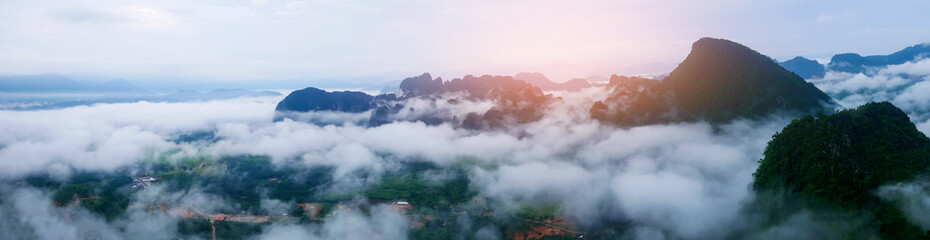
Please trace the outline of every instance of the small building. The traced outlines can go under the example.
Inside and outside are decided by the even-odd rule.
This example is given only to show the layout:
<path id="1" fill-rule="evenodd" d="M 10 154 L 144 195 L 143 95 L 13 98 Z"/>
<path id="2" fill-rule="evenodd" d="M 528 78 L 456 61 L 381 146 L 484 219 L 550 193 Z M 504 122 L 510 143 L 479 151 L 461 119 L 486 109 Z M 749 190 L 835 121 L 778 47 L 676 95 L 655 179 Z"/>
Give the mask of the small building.
<path id="1" fill-rule="evenodd" d="M 404 209 L 412 209 L 413 207 L 412 205 L 407 202 L 399 201 L 400 202 L 395 202 L 392 204 L 392 208 L 393 207 Z"/>
<path id="2" fill-rule="evenodd" d="M 413 209 L 413 206 L 407 202 L 401 201 L 396 202 L 392 203 L 389 209 L 398 213 L 402 214 L 406 214 L 407 210 Z"/>
<path id="3" fill-rule="evenodd" d="M 217 221 L 224 221 L 226 219 L 226 215 L 224 214 L 220 214 L 216 216 L 215 219 Z"/>

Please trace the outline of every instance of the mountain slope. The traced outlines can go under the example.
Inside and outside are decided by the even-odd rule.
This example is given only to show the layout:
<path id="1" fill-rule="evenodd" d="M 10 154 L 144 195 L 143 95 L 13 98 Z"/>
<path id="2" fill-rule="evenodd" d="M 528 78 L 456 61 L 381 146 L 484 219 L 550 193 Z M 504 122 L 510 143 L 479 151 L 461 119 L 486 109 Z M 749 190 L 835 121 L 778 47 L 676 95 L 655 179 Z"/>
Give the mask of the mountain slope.
<path id="1" fill-rule="evenodd" d="M 797 75 L 784 69 L 772 59 L 742 45 L 728 40 L 708 38 L 702 38 L 693 44 L 692 51 L 682 63 L 663 80 L 654 86 L 628 96 L 616 97 L 597 103 L 592 108 L 592 117 L 602 121 L 623 125 L 637 125 L 684 121 L 706 121 L 714 123 L 720 123 L 739 118 L 757 118 L 780 112 L 800 114 L 828 111 L 833 101 L 830 97 Z"/>
<path id="2" fill-rule="evenodd" d="M 786 192 L 800 197 L 802 204 L 801 208 L 838 210 L 845 213 L 874 212 L 875 216 L 874 223 L 884 237 L 891 239 L 910 239 L 917 235 L 925 235 L 903 221 L 895 208 L 889 206 L 875 195 L 876 188 L 883 185 L 911 180 L 920 175 L 930 173 L 930 139 L 918 130 L 905 113 L 891 104 L 885 102 L 867 104 L 859 107 L 816 118 L 809 116 L 794 121 L 787 126 L 770 141 L 754 177 L 753 189 L 762 192 Z M 780 212 L 789 212 L 789 207 L 774 210 Z"/>

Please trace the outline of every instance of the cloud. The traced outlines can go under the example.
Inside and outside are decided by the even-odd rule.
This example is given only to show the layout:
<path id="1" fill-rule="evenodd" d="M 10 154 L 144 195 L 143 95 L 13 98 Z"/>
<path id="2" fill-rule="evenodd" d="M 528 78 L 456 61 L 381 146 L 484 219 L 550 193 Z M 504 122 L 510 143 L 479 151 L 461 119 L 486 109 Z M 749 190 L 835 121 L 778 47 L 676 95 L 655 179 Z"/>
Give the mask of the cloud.
<path id="1" fill-rule="evenodd" d="M 4 201 L 0 202 L 0 209 L 3 213 L 4 218 L 0 222 L 0 235 L 7 239 L 80 239 L 85 238 L 114 239 L 123 238 L 116 229 L 109 227 L 105 221 L 84 209 L 76 207 L 55 207 L 47 194 L 35 189 L 27 188 L 16 188 L 15 190 L 2 192 L 2 196 Z M 4 186 L 5 189 L 10 186 Z"/>
<path id="2" fill-rule="evenodd" d="M 930 183 L 923 180 L 918 180 L 913 182 L 892 184 L 879 187 L 876 193 L 882 200 L 893 202 L 901 211 L 906 219 L 910 222 L 918 226 L 924 231 L 930 230 L 930 192 L 927 190 L 930 189 Z"/>
<path id="3" fill-rule="evenodd" d="M 832 14 L 828 14 L 824 15 L 819 15 L 815 17 L 814 23 L 821 24 L 828 23 L 833 21 L 837 19 L 837 16 Z"/>
<path id="4" fill-rule="evenodd" d="M 111 11 L 104 11 L 96 9 L 76 8 L 64 8 L 53 12 L 50 14 L 52 17 L 62 21 L 74 23 L 117 23 L 131 20 L 128 17 Z"/>
<path id="5" fill-rule="evenodd" d="M 430 161 L 442 167 L 468 159 L 477 163 L 467 168 L 471 186 L 479 195 L 499 203 L 500 218 L 508 218 L 505 212 L 529 203 L 554 203 L 583 228 L 596 228 L 608 223 L 636 222 L 629 233 L 631 237 L 701 239 L 727 237 L 732 229 L 720 227 L 744 224 L 740 207 L 754 196 L 749 187 L 767 141 L 791 119 L 775 116 L 757 121 L 739 120 L 718 127 L 699 122 L 620 128 L 603 125 L 588 118 L 588 106 L 606 94 L 599 88 L 574 93 L 556 92 L 563 100 L 547 106 L 546 115 L 538 121 L 501 131 L 469 131 L 446 124 L 428 125 L 418 122 L 398 122 L 371 128 L 350 124 L 319 125 L 296 121 L 271 122 L 277 98 L 249 98 L 207 102 L 102 104 L 43 111 L 5 111 L 0 114 L 0 123 L 7 127 L 0 130 L 0 178 L 17 178 L 29 173 L 62 172 L 77 170 L 110 170 L 158 158 L 177 159 L 187 156 L 205 156 L 212 158 L 235 155 L 268 155 L 276 167 L 300 170 L 321 166 L 334 167 L 334 183 L 329 191 L 357 190 L 378 182 L 382 174 L 397 170 L 404 161 Z M 376 209 L 369 214 L 342 212 L 320 224 L 304 225 L 276 223 L 264 229 L 260 239 L 282 238 L 299 234 L 323 239 L 340 238 L 406 238 L 408 220 Z M 219 212 L 238 207 L 196 189 L 174 193 L 156 187 L 138 193 L 136 199 L 158 198 L 160 203 L 179 203 Z M 122 226 L 114 235 L 130 231 L 122 222 L 148 216 L 134 211 L 148 203 L 134 200 L 125 218 L 105 225 Z M 164 228 L 169 235 L 177 231 L 169 220 L 153 217 L 153 224 L 132 231 L 142 233 Z M 468 225 L 463 222 L 461 235 L 493 235 L 502 233 L 479 224 Z M 292 203 L 266 198 L 261 201 L 261 208 L 269 212 L 287 211 Z M 180 135 L 203 131 L 213 133 L 214 138 L 207 141 L 182 142 L 174 141 Z M 427 107 L 452 108 L 457 106 L 431 105 Z M 444 179 L 438 175 L 427 179 Z"/>
<path id="6" fill-rule="evenodd" d="M 930 82 L 925 80 L 913 85 L 905 89 L 899 94 L 893 98 L 893 103 L 897 106 L 910 112 L 926 113 L 930 111 L 930 93 Z"/>
<path id="7" fill-rule="evenodd" d="M 367 125 L 373 111 L 368 111 L 359 113 L 324 111 L 315 111 L 311 112 L 275 112 L 276 119 L 279 115 L 282 119 L 286 117 L 292 119 L 293 121 L 314 123 L 320 125 L 337 125 L 352 124 L 362 126 Z"/>
<path id="8" fill-rule="evenodd" d="M 541 158 L 531 162 L 502 163 L 497 171 L 480 171 L 474 178 L 482 193 L 496 199 L 523 201 L 530 199 L 546 199 L 558 201 L 578 219 L 587 219 L 589 225 L 616 216 L 623 216 L 648 228 L 658 228 L 673 236 L 695 239 L 711 236 L 723 237 L 729 231 L 718 227 L 736 224 L 739 220 L 738 206 L 751 195 L 748 187 L 766 142 L 787 120 L 774 120 L 770 122 L 738 122 L 722 127 L 721 132 L 715 132 L 709 125 L 702 123 L 636 127 L 631 129 L 613 129 L 602 135 L 587 136 L 595 140 L 579 149 L 578 156 L 561 160 L 557 157 Z"/>
<path id="9" fill-rule="evenodd" d="M 264 6 L 268 4 L 268 0 L 252 0 L 252 5 L 257 6 L 259 7 Z"/>
<path id="10" fill-rule="evenodd" d="M 925 93 L 930 90 L 930 85 L 927 80 L 930 79 L 930 59 L 917 59 L 917 60 L 897 65 L 891 65 L 874 69 L 866 73 L 827 72 L 823 78 L 809 80 L 820 89 L 834 98 L 844 107 L 851 108 L 870 102 L 889 101 L 909 114 L 914 120 L 919 122 L 930 118 L 930 103 L 930 97 Z"/>
<path id="11" fill-rule="evenodd" d="M 823 91 L 833 93 L 854 93 L 866 90 L 891 90 L 902 86 L 911 82 L 899 76 L 889 75 L 868 76 L 862 73 L 855 73 L 835 72 L 831 71 L 826 73 L 824 77 L 817 82 L 822 83 L 818 85 Z"/>
<path id="12" fill-rule="evenodd" d="M 807 211 L 802 211 L 790 216 L 782 223 L 746 237 L 749 239 L 768 240 L 785 239 L 811 240 L 818 239 L 838 239 L 846 237 L 849 233 L 854 231 L 862 237 L 873 237 L 877 238 L 876 233 L 870 229 L 863 229 L 863 224 L 867 218 L 860 217 L 856 218 L 835 219 L 837 217 L 823 216 Z"/>
<path id="13" fill-rule="evenodd" d="M 881 74 L 896 75 L 923 76 L 930 75 L 930 56 L 918 56 L 917 59 L 898 65 L 891 65 L 879 71 Z"/>
<path id="14" fill-rule="evenodd" d="M 388 209 L 389 207 L 385 205 L 374 206 L 369 215 L 365 215 L 357 211 L 337 211 L 332 217 L 328 217 L 324 223 L 307 225 L 275 224 L 265 228 L 262 234 L 256 239 L 371 239 L 382 239 L 386 240 L 403 239 L 407 239 L 408 222 L 405 217 Z"/>
<path id="15" fill-rule="evenodd" d="M 0 115 L 0 125 L 7 126 L 0 130 L 0 177 L 15 177 L 41 170 L 50 165 L 63 164 L 81 169 L 96 170 L 108 170 L 145 160 L 155 159 L 168 150 L 177 149 L 182 151 L 179 155 L 165 157 L 182 157 L 186 154 L 196 155 L 195 147 L 189 144 L 176 144 L 169 140 L 179 135 L 195 131 L 214 129 L 219 123 L 233 121 L 247 124 L 262 123 L 270 120 L 275 98 L 189 103 L 151 103 L 145 102 L 118 104 L 102 104 L 44 111 L 3 111 Z"/>

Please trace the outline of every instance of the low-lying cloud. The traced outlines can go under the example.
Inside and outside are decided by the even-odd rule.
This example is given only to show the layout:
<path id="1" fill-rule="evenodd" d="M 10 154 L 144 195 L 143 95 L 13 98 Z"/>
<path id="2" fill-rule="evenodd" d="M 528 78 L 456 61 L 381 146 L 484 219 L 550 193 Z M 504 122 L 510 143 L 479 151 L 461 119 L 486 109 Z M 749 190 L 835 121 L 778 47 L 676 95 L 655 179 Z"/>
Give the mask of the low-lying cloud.
<path id="1" fill-rule="evenodd" d="M 356 211 L 338 211 L 331 217 L 321 224 L 302 225 L 294 224 L 274 224 L 265 228 L 263 233 L 255 239 L 262 239 L 260 240 L 291 239 L 371 239 L 382 240 L 407 239 L 408 221 L 404 216 L 394 211 L 389 210 L 389 206 L 380 205 L 373 208 L 369 215 L 365 215 Z"/>
<path id="2" fill-rule="evenodd" d="M 590 105 L 607 94 L 598 87 L 576 93 L 553 92 L 563 100 L 549 104 L 546 115 L 538 121 L 502 131 L 470 131 L 447 124 L 429 125 L 419 122 L 397 122 L 369 128 L 354 123 L 325 125 L 290 120 L 271 122 L 278 97 L 183 103 L 136 103 L 102 104 L 53 110 L 0 112 L 0 171 L 1 179 L 14 179 L 33 173 L 67 174 L 74 170 L 110 170 L 156 159 L 177 160 L 186 157 L 252 155 L 269 156 L 276 167 L 301 169 L 322 166 L 334 167 L 334 189 L 362 187 L 376 182 L 381 174 L 398 169 L 400 163 L 414 159 L 434 162 L 439 166 L 449 166 L 466 158 L 479 162 L 468 169 L 472 188 L 482 197 L 497 200 L 499 210 L 510 209 L 529 202 L 555 203 L 583 227 L 597 227 L 604 222 L 633 222 L 630 238 L 720 239 L 732 233 L 730 227 L 744 224 L 740 206 L 754 197 L 749 185 L 769 138 L 792 119 L 776 116 L 759 121 L 739 120 L 715 127 L 705 123 L 685 123 L 624 128 L 603 125 L 588 118 Z M 156 187 L 137 192 L 126 216 L 110 223 L 77 207 L 55 208 L 41 190 L 3 187 L 7 190 L 0 207 L 11 218 L 4 235 L 14 228 L 34 229 L 30 234 L 47 234 L 48 227 L 59 226 L 67 238 L 126 236 L 147 233 L 176 236 L 178 219 L 145 213 L 137 200 L 158 196 L 166 203 L 223 202 L 195 189 L 176 194 Z M 266 226 L 258 239 L 283 239 L 298 235 L 318 239 L 406 239 L 409 221 L 402 216 L 376 206 L 369 214 L 344 211 L 315 224 L 274 224 Z M 929 110 L 919 94 L 924 82 L 898 84 L 893 78 L 880 84 L 848 82 L 821 86 L 834 92 L 870 89 L 897 93 L 892 98 L 916 112 Z M 369 117 L 371 112 L 355 113 L 307 113 L 305 118 L 352 122 Z M 88 232 L 76 222 L 58 220 L 66 210 L 91 219 L 80 224 L 101 224 L 99 232 Z M 265 199 L 260 203 L 267 212 L 279 212 L 293 208 L 293 203 Z M 207 141 L 176 141 L 182 135 L 209 131 L 214 137 Z M 472 225 L 470 234 L 499 235 L 496 229 Z M 196 206 L 207 210 L 236 209 L 230 204 Z M 150 221 L 135 229 L 126 222 Z M 917 124 L 923 130 L 930 128 L 929 122 Z M 886 89 L 901 87 L 900 93 Z"/>
<path id="3" fill-rule="evenodd" d="M 915 61 L 873 69 L 865 73 L 827 72 L 823 78 L 810 80 L 819 88 L 836 99 L 843 107 L 852 108 L 869 102 L 882 101 L 888 101 L 922 121 L 930 118 L 926 113 L 930 111 L 930 96 L 924 93 L 930 89 L 930 84 L 927 80 L 930 75 L 930 59 L 920 59 Z"/>

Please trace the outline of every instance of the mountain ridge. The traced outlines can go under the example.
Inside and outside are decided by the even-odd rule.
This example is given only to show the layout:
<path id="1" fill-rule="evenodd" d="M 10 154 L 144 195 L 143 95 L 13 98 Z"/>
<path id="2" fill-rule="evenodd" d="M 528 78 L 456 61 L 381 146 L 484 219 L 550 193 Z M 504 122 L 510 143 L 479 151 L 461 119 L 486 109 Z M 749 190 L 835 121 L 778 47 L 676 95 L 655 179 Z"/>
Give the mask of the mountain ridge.
<path id="1" fill-rule="evenodd" d="M 593 86 L 589 81 L 585 79 L 577 78 L 561 83 L 554 82 L 540 72 L 521 72 L 513 76 L 514 79 L 521 80 L 537 87 L 544 91 L 576 91 Z"/>
<path id="2" fill-rule="evenodd" d="M 123 79 L 114 79 L 97 83 L 87 83 L 75 81 L 68 77 L 62 75 L 52 74 L 44 74 L 40 75 L 20 75 L 0 76 L 0 92 L 74 92 L 78 93 L 83 92 L 116 92 L 139 93 L 145 92 L 144 90 L 134 85 Z"/>
<path id="3" fill-rule="evenodd" d="M 833 99 L 797 75 L 784 69 L 772 59 L 738 43 L 723 39 L 717 39 L 704 37 L 692 44 L 692 51 L 667 77 L 653 86 L 640 90 L 630 91 L 624 95 L 613 95 L 591 107 L 591 117 L 602 122 L 631 126 L 673 122 L 707 121 L 713 123 L 724 123 L 739 118 L 757 118 L 780 112 L 807 114 L 831 110 Z"/>
<path id="4" fill-rule="evenodd" d="M 876 68 L 902 64 L 907 62 L 914 61 L 930 56 L 930 43 L 922 43 L 906 47 L 903 49 L 887 55 L 873 55 L 865 56 L 855 53 L 842 53 L 833 55 L 827 64 L 821 64 L 815 61 L 800 56 L 778 63 L 785 68 L 800 75 L 806 79 L 823 77 L 827 71 L 833 71 L 851 73 L 867 73 L 870 68 Z"/>

